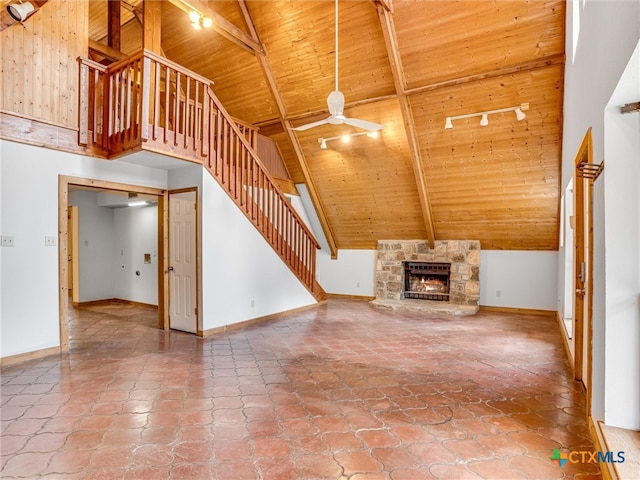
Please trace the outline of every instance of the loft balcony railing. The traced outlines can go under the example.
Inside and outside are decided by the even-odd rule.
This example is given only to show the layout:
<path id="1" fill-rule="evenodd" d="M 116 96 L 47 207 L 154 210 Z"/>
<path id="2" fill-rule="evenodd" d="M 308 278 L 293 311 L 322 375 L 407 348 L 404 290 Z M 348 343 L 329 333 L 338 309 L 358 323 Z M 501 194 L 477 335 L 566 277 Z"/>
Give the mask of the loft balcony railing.
<path id="1" fill-rule="evenodd" d="M 79 143 L 90 147 L 109 159 L 140 149 L 148 150 L 203 164 L 289 267 L 317 299 L 324 298 L 324 293 L 315 280 L 316 254 L 319 244 L 273 180 L 256 153 L 257 129 L 233 119 L 226 111 L 214 94 L 209 80 L 151 52 L 146 51 L 108 66 L 83 58 L 79 59 L 80 73 Z"/>

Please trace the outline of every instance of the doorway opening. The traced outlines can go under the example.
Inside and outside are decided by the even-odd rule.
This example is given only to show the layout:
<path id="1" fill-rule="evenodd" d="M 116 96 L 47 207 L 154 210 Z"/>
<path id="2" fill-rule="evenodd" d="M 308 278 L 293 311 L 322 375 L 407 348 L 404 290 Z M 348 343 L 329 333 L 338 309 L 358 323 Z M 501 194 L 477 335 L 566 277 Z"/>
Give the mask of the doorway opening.
<path id="1" fill-rule="evenodd" d="M 86 243 L 88 248 L 90 240 L 79 238 L 77 229 L 78 221 L 76 217 L 74 226 L 74 209 L 70 207 L 70 193 L 75 192 L 101 192 L 108 196 L 121 198 L 126 195 L 127 205 L 144 201 L 157 202 L 155 207 L 148 207 L 147 217 L 155 215 L 156 219 L 156 246 L 155 251 L 143 252 L 142 265 L 132 269 L 131 274 L 141 278 L 145 267 L 151 267 L 154 253 L 157 264 L 154 272 L 147 269 L 148 275 L 153 275 L 156 280 L 157 300 L 157 324 L 160 329 L 168 329 L 168 307 L 167 266 L 168 248 L 166 237 L 168 218 L 166 210 L 167 200 L 167 192 L 161 189 L 74 177 L 59 176 L 59 278 L 60 294 L 59 298 L 60 338 L 61 352 L 69 351 L 69 291 L 73 295 L 72 300 L 74 304 L 80 302 L 80 279 L 78 273 L 78 250 Z M 95 275 L 105 274 L 98 267 Z M 124 248 L 121 252 L 113 252 L 117 257 L 119 253 L 124 257 Z M 129 267 L 123 262 L 122 268 L 125 272 Z M 153 237 L 155 232 L 148 232 Z"/>

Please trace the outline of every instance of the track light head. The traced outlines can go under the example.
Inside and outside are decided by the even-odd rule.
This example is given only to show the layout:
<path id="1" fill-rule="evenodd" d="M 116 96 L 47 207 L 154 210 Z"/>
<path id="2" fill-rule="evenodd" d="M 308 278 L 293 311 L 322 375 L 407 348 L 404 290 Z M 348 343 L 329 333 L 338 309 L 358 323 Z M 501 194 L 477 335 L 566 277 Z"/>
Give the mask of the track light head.
<path id="1" fill-rule="evenodd" d="M 480 123 L 481 126 L 487 126 L 489 122 L 488 121 L 488 116 L 486 113 L 482 115 Z"/>
<path id="2" fill-rule="evenodd" d="M 526 118 L 526 114 L 522 111 L 520 107 L 519 107 L 514 110 L 516 115 L 517 120 L 520 121 L 524 120 Z"/>
<path id="3" fill-rule="evenodd" d="M 22 22 L 26 20 L 35 10 L 34 5 L 28 1 L 17 3 L 11 3 L 6 6 L 7 11 L 12 18 L 18 22 Z"/>
<path id="4" fill-rule="evenodd" d="M 322 138 L 319 138 L 318 140 L 320 144 L 320 148 L 323 149 L 327 149 L 327 144 L 326 139 Z"/>
<path id="5" fill-rule="evenodd" d="M 447 129 L 452 129 L 453 127 L 451 117 L 446 117 L 445 126 L 444 128 Z"/>

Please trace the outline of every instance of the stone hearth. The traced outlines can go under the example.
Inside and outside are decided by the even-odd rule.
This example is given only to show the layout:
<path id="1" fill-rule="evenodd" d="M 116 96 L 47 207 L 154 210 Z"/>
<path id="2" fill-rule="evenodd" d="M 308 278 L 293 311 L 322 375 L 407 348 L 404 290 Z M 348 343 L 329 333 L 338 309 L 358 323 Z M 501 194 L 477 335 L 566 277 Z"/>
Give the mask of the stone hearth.
<path id="1" fill-rule="evenodd" d="M 381 240 L 378 244 L 375 279 L 376 279 L 376 299 L 371 302 L 374 307 L 433 313 L 443 313 L 457 315 L 473 315 L 479 310 L 479 284 L 480 242 L 476 240 L 460 240 L 436 241 L 434 248 L 429 248 L 428 242 L 421 240 L 409 240 L 405 241 Z M 424 300 L 404 299 L 404 270 L 403 265 L 404 261 L 429 262 L 442 262 L 451 263 L 450 280 L 450 294 L 448 302 Z"/>

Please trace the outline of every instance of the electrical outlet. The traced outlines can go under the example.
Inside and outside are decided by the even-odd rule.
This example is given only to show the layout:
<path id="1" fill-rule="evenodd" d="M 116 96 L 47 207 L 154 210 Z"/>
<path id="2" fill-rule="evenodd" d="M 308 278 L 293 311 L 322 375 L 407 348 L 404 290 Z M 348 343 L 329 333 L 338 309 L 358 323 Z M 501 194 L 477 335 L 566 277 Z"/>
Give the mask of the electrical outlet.
<path id="1" fill-rule="evenodd" d="M 360 282 L 357 282 L 356 285 L 357 288 L 360 288 Z"/>
<path id="2" fill-rule="evenodd" d="M 45 236 L 45 246 L 55 246 L 56 244 L 56 237 L 54 236 Z"/>
<path id="3" fill-rule="evenodd" d="M 250 303 L 250 306 L 253 307 L 255 306 L 255 300 L 252 299 Z"/>
<path id="4" fill-rule="evenodd" d="M 12 247 L 15 245 L 13 236 L 1 236 L 1 245 L 4 247 Z"/>
<path id="5" fill-rule="evenodd" d="M 496 290 L 496 297 L 501 297 L 501 290 Z"/>

